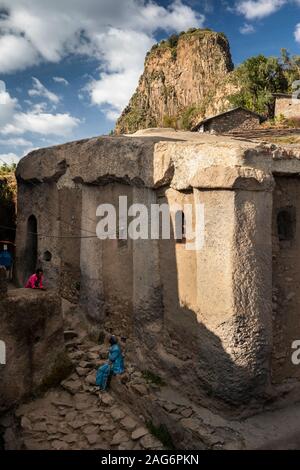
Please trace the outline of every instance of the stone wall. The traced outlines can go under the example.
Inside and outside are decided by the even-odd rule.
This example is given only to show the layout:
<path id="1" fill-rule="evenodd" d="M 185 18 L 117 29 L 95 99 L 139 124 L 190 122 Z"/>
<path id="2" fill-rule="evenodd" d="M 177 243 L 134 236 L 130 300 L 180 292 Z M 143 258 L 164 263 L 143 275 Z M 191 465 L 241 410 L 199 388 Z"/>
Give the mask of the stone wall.
<path id="1" fill-rule="evenodd" d="M 273 206 L 273 322 L 274 340 L 272 362 L 272 378 L 274 382 L 281 382 L 286 379 L 296 378 L 300 379 L 300 367 L 292 363 L 292 342 L 300 339 L 299 311 L 300 307 L 300 269 L 298 259 L 300 247 L 299 221 L 300 217 L 300 179 L 296 177 L 289 177 L 277 176 L 274 193 Z"/>
<path id="2" fill-rule="evenodd" d="M 205 132 L 217 133 L 218 134 L 235 132 L 256 129 L 260 124 L 259 118 L 250 113 L 243 110 L 239 110 L 223 115 L 217 116 L 210 121 L 204 124 L 204 128 Z"/>
<path id="3" fill-rule="evenodd" d="M 26 245 L 22 237 L 30 212 L 35 214 L 41 231 L 48 218 L 47 237 L 39 237 L 38 250 L 39 257 L 48 249 L 53 255 L 47 266 L 47 275 L 65 297 L 80 304 L 88 317 L 101 328 L 128 337 L 128 354 L 144 369 L 160 372 L 195 400 L 207 393 L 232 403 L 248 402 L 252 397 L 264 396 L 270 382 L 270 365 L 272 353 L 272 213 L 273 169 L 300 173 L 300 156 L 275 146 L 224 137 L 177 132 L 163 137 L 122 137 L 93 139 L 35 152 L 20 162 L 18 169 L 19 186 L 25 197 L 19 204 L 18 260 L 23 256 Z M 96 236 L 96 210 L 100 203 L 110 203 L 117 207 L 119 195 L 128 196 L 128 203 L 143 203 L 149 210 L 152 203 L 190 203 L 194 209 L 199 202 L 205 206 L 205 240 L 203 248 L 189 251 L 171 235 L 171 240 L 99 240 Z M 77 278 L 80 283 L 78 295 L 65 292 L 64 274 L 74 283 Z M 40 182 L 29 192 L 29 182 L 33 180 Z"/>
<path id="4" fill-rule="evenodd" d="M 160 276 L 162 307 L 154 309 L 148 324 L 145 320 L 147 316 L 141 308 L 137 311 L 142 315 L 134 321 L 140 325 L 139 342 L 144 341 L 139 364 L 154 370 L 163 369 L 170 377 L 177 377 L 181 388 L 187 395 L 200 396 L 199 390 L 206 390 L 212 395 L 231 402 L 247 401 L 254 395 L 263 394 L 270 380 L 269 362 L 271 354 L 272 336 L 271 313 L 271 217 L 271 193 L 244 191 L 203 191 L 194 189 L 193 194 L 183 194 L 167 189 L 165 196 L 169 202 L 203 203 L 205 208 L 205 244 L 203 250 L 187 251 L 184 245 L 173 240 L 160 240 L 158 261 L 152 270 L 152 279 L 157 271 Z M 147 257 L 146 243 L 142 252 Z M 145 297 L 141 304 L 147 305 Z"/>
<path id="5" fill-rule="evenodd" d="M 6 344 L 6 365 L 0 365 L 0 413 L 11 407 L 46 383 L 54 372 L 58 361 L 62 360 L 64 352 L 63 326 L 60 305 L 60 300 L 54 293 L 23 289 L 9 290 L 7 297 L 0 302 L 0 339 Z"/>
<path id="6" fill-rule="evenodd" d="M 96 223 L 99 219 L 95 217 L 97 207 L 101 204 L 113 204 L 118 214 L 119 206 L 119 196 L 127 196 L 128 208 L 132 203 L 132 197 L 133 187 L 128 185 L 113 182 L 109 185 L 103 186 L 82 186 L 82 224 L 94 238 L 81 238 L 80 258 L 81 280 L 80 302 L 90 319 L 103 323 L 108 331 L 114 331 L 125 336 L 132 334 L 132 309 L 133 287 L 133 251 L 132 239 L 125 240 L 113 239 L 101 240 L 96 237 Z"/>
<path id="7" fill-rule="evenodd" d="M 275 117 L 278 118 L 281 116 L 283 116 L 288 119 L 294 119 L 292 118 L 300 119 L 300 100 L 295 100 L 294 101 L 292 97 L 277 97 L 275 103 Z"/>
<path id="8" fill-rule="evenodd" d="M 17 221 L 20 229 L 16 234 L 16 278 L 20 287 L 24 286 L 28 277 L 37 267 L 41 267 L 44 271 L 47 287 L 54 288 L 58 286 L 58 280 L 60 275 L 61 253 L 60 240 L 59 238 L 61 227 L 59 207 L 59 193 L 55 184 L 49 182 L 44 185 L 36 183 L 26 183 L 19 185 L 18 196 L 18 208 Z M 36 231 L 41 236 L 37 236 L 37 253 L 32 253 L 29 248 L 30 244 L 30 234 L 31 230 L 28 223 L 30 217 L 35 217 L 37 224 Z M 46 251 L 51 254 L 51 261 L 46 261 L 45 256 Z M 31 260 L 33 256 L 37 261 L 35 266 L 33 266 Z"/>

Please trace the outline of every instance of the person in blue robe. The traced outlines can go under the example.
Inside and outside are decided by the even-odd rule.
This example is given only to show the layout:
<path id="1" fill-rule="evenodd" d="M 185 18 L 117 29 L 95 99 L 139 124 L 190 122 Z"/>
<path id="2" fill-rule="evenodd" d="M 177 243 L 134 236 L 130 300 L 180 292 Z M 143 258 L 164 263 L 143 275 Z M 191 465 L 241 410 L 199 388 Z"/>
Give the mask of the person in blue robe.
<path id="1" fill-rule="evenodd" d="M 124 360 L 121 348 L 115 336 L 111 336 L 110 341 L 110 346 L 108 354 L 108 362 L 100 367 L 97 372 L 96 377 L 96 385 L 100 387 L 102 390 L 106 390 L 109 383 L 111 376 L 121 374 L 125 371 L 124 364 Z"/>

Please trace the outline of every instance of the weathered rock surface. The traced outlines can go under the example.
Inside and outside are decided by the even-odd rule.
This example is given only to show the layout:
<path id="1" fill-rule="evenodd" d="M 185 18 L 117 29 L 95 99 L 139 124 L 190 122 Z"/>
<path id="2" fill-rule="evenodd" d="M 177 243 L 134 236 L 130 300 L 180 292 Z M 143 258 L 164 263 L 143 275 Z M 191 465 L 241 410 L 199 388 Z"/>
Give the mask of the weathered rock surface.
<path id="1" fill-rule="evenodd" d="M 44 397 L 25 404 L 18 407 L 14 415 L 6 415 L 0 419 L 0 426 L 4 431 L 5 449 L 52 450 L 75 450 L 79 449 L 158 450 L 164 447 L 151 433 L 143 423 L 150 422 L 155 427 L 163 426 L 165 439 L 169 435 L 168 441 L 171 446 L 171 438 L 176 449 L 214 449 L 297 448 L 299 423 L 299 406 L 296 404 L 286 409 L 276 409 L 245 418 L 241 421 L 220 416 L 220 414 L 192 402 L 184 395 L 166 385 L 152 388 L 150 382 L 143 378 L 142 373 L 129 363 L 127 365 L 128 382 L 123 384 L 120 377 L 113 377 L 112 388 L 109 392 L 99 393 L 99 389 L 93 390 L 83 390 L 85 378 L 75 373 L 68 378 L 70 382 L 79 380 L 82 390 L 74 395 L 63 389 L 58 389 L 47 392 Z M 148 391 L 146 395 L 141 396 L 130 384 L 138 379 Z M 81 347 L 83 362 L 92 349 L 82 344 Z M 286 437 L 286 425 L 287 420 L 291 424 Z"/>
<path id="2" fill-rule="evenodd" d="M 233 68 L 228 40 L 224 35 L 207 30 L 191 30 L 178 36 L 178 40 L 174 37 L 153 47 L 146 57 L 144 73 L 141 77 L 136 91 L 118 121 L 116 127 L 116 133 L 130 133 L 142 128 L 155 127 L 162 127 L 175 123 L 183 128 L 188 128 L 193 119 L 208 116 L 229 106 L 226 96 L 232 92 L 232 85 L 226 82 L 226 78 Z"/>
<path id="3" fill-rule="evenodd" d="M 61 185 L 73 182 L 104 185 L 108 183 L 122 179 L 128 183 L 152 185 L 153 159 L 154 145 L 160 140 L 156 138 L 144 139 L 140 138 L 112 137 L 103 137 L 73 142 L 63 145 L 31 152 L 27 157 L 23 158 L 18 166 L 16 176 L 19 181 L 54 182 L 59 180 Z"/>
<path id="4" fill-rule="evenodd" d="M 48 273 L 66 294 L 66 280 L 73 277 L 69 294 L 74 293 L 74 302 L 79 302 L 85 313 L 106 329 L 120 336 L 127 336 L 136 348 L 136 361 L 146 370 L 164 370 L 163 375 L 179 382 L 183 391 L 198 398 L 207 391 L 212 397 L 239 403 L 266 396 L 270 378 L 268 366 L 272 348 L 271 301 L 271 216 L 274 165 L 289 163 L 288 169 L 298 174 L 300 170 L 299 155 L 289 153 L 270 144 L 224 137 L 201 136 L 194 133 L 161 131 L 156 129 L 131 137 L 106 137 L 77 142 L 35 152 L 21 161 L 18 168 L 20 191 L 24 196 L 19 207 L 18 256 L 20 260 L 26 249 L 22 234 L 26 230 L 28 218 L 36 214 L 39 226 L 45 226 L 47 207 L 53 214 L 47 226 L 52 239 L 39 241 L 39 259 L 48 251 L 53 252 L 53 263 L 47 263 Z M 152 203 L 165 202 L 171 207 L 175 203 L 205 206 L 204 249 L 196 247 L 189 253 L 172 240 L 137 240 L 133 244 L 129 239 L 126 251 L 117 240 L 99 241 L 95 234 L 97 207 L 107 201 L 117 203 L 124 194 L 133 202 L 144 203 L 149 210 Z M 62 383 L 64 388 L 75 395 L 80 392 L 95 393 L 93 366 L 99 365 L 99 351 L 92 348 L 83 355 L 80 351 L 81 342 L 79 338 L 68 340 L 68 348 L 73 357 L 91 363 L 92 367 L 77 369 L 78 375 Z M 155 388 L 136 380 L 128 384 L 136 395 L 148 397 Z M 168 412 L 175 412 L 177 421 L 181 416 L 181 410 L 165 405 Z M 31 181 L 44 183 L 31 187 Z M 286 160 L 280 158 L 281 151 Z"/>
<path id="5" fill-rule="evenodd" d="M 63 326 L 59 298 L 55 293 L 38 291 L 26 289 L 9 290 L 7 297 L 0 302 L 0 312 L 1 340 L 5 342 L 7 354 L 6 365 L 0 365 L 0 413 L 17 403 L 25 396 L 44 384 L 51 378 L 58 360 L 62 358 L 65 350 L 63 335 Z"/>
<path id="6" fill-rule="evenodd" d="M 293 173 L 300 165 L 296 150 L 293 159 L 286 149 L 267 144 L 224 137 L 219 137 L 188 132 L 157 129 L 152 133 L 144 131 L 130 137 L 104 137 L 84 140 L 54 147 L 34 151 L 20 161 L 16 172 L 19 183 L 41 182 L 56 183 L 57 189 L 72 188 L 77 183 L 101 186 L 111 182 L 121 182 L 139 187 L 159 188 L 166 185 L 179 191 L 192 188 L 268 190 L 272 183 L 269 173 L 275 168 L 279 171 L 283 155 L 288 161 Z M 67 333 L 68 337 L 73 333 Z"/>
<path id="7" fill-rule="evenodd" d="M 14 417 L 9 415 L 0 420 L 0 427 L 4 427 L 6 431 L 4 436 L 7 449 L 23 448 L 28 450 L 41 449 L 67 450 L 88 449 L 110 449 L 129 450 L 135 448 L 144 448 L 163 449 L 162 444 L 143 427 L 143 422 L 123 403 L 114 399 L 109 392 L 99 393 L 99 387 L 94 387 L 84 390 L 85 382 L 85 377 L 75 372 L 62 382 L 63 388 L 49 391 L 43 397 L 20 406 L 16 409 Z M 80 345 L 83 355 L 83 362 L 91 352 L 96 352 L 98 348 Z M 8 428 L 12 430 L 14 421 L 18 423 L 18 431 L 19 441 L 13 434 L 9 435 Z M 74 387 L 69 388 L 70 384 L 76 384 L 78 389 L 74 395 Z"/>

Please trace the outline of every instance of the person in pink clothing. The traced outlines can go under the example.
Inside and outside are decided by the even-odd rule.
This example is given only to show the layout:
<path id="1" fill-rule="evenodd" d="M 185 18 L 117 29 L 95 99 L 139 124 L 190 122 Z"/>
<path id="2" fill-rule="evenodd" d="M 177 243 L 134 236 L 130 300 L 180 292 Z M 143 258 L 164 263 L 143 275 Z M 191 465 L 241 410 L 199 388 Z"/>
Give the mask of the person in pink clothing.
<path id="1" fill-rule="evenodd" d="M 35 274 L 32 274 L 29 278 L 25 286 L 25 288 L 36 289 L 40 289 L 44 290 L 45 289 L 43 285 L 43 270 L 41 269 L 37 269 Z"/>

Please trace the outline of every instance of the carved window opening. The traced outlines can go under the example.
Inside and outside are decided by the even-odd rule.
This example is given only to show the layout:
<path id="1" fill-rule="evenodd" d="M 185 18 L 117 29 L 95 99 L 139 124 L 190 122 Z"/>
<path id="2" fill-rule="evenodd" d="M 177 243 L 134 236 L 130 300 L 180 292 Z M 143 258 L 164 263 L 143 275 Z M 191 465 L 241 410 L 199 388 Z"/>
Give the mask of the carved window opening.
<path id="1" fill-rule="evenodd" d="M 185 243 L 186 239 L 186 221 L 185 216 L 183 211 L 177 211 L 175 215 L 175 237 L 176 243 Z"/>
<path id="2" fill-rule="evenodd" d="M 44 261 L 49 262 L 52 260 L 52 256 L 51 252 L 47 250 L 46 252 L 45 250 L 43 257 Z"/>
<path id="3" fill-rule="evenodd" d="M 277 230 L 279 241 L 291 241 L 295 238 L 296 226 L 296 212 L 295 207 L 290 206 L 280 209 L 277 215 Z"/>

